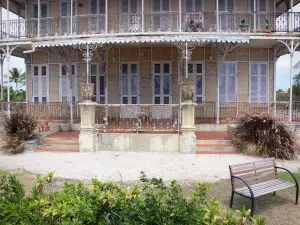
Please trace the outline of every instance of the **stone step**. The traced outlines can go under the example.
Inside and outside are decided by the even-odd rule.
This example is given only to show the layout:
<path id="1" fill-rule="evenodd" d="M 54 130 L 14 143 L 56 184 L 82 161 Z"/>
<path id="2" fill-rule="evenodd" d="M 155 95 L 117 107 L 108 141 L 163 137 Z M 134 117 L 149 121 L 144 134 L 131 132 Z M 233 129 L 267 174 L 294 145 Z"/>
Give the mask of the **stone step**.
<path id="1" fill-rule="evenodd" d="M 57 138 L 47 137 L 43 139 L 43 142 L 57 142 L 72 143 L 76 143 L 74 142 L 78 143 L 79 142 L 79 138 L 67 138 L 61 137 L 63 138 Z"/>
<path id="2" fill-rule="evenodd" d="M 45 148 L 60 149 L 79 149 L 79 144 L 75 145 L 58 144 L 47 144 L 43 143 L 37 147 L 41 148 Z"/>
<path id="3" fill-rule="evenodd" d="M 46 148 L 44 147 L 40 147 L 36 149 L 36 151 L 45 152 L 79 152 L 79 149 L 74 149 L 62 148 L 64 149 L 54 148 L 46 147 Z"/>
<path id="4" fill-rule="evenodd" d="M 235 147 L 231 144 L 225 144 L 219 143 L 221 144 L 197 144 L 196 147 L 196 152 L 215 152 L 215 154 L 219 154 L 230 153 L 236 152 L 236 151 Z"/>

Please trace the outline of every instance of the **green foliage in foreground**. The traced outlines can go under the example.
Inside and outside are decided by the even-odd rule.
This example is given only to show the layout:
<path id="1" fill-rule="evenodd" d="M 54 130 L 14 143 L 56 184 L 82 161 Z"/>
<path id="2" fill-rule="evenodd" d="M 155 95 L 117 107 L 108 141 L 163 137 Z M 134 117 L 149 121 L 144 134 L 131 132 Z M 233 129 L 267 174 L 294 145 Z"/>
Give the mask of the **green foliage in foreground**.
<path id="1" fill-rule="evenodd" d="M 1 175 L 0 180 L 0 224 L 43 225 L 43 224 L 52 225 L 56 224 L 71 225 L 102 225 L 106 224 L 121 225 L 212 225 L 244 225 L 249 224 L 262 225 L 266 224 L 263 218 L 259 218 L 251 223 L 248 217 L 250 212 L 244 209 L 236 212 L 223 210 L 219 202 L 215 199 L 207 200 L 206 194 L 209 189 L 208 184 L 197 184 L 192 194 L 188 197 L 184 197 L 180 185 L 174 181 L 167 185 L 160 179 L 148 179 L 142 172 L 140 184 L 127 189 L 120 186 L 112 182 L 103 183 L 94 179 L 91 186 L 86 186 L 82 183 L 78 184 L 65 184 L 61 192 L 55 192 L 45 193 L 41 187 L 40 181 L 28 196 L 25 196 L 23 187 L 14 176 L 8 175 Z M 40 176 L 37 180 L 41 180 Z"/>

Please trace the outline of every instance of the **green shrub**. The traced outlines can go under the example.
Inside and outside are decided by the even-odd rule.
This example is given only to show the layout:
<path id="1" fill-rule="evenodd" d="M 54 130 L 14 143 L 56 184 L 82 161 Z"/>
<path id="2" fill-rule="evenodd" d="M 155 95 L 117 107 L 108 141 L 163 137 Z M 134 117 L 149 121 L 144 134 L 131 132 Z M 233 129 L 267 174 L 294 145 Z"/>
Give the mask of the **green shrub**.
<path id="1" fill-rule="evenodd" d="M 77 184 L 65 184 L 63 188 L 60 192 L 48 192 L 39 191 L 36 186 L 30 195 L 24 197 L 24 191 L 21 185 L 14 179 L 10 176 L 6 177 L 9 188 L 5 186 L 0 186 L 0 193 L 11 191 L 12 193 L 6 197 L 8 199 L 0 201 L 0 224 L 28 224 L 54 225 L 58 224 L 87 225 L 155 225 L 225 225 L 242 225 L 251 224 L 264 225 L 265 223 L 260 217 L 257 221 L 260 223 L 250 222 L 247 218 L 250 212 L 243 209 L 243 212 L 226 211 L 222 209 L 219 202 L 214 199 L 207 201 L 207 193 L 209 186 L 205 184 L 197 184 L 192 194 L 188 197 L 184 197 L 180 185 L 173 181 L 169 184 L 165 184 L 162 179 L 153 178 L 149 180 L 143 173 L 141 179 L 141 184 L 128 188 L 122 187 L 112 182 L 108 182 L 104 183 L 93 179 L 91 186 L 87 186 L 81 183 Z"/>
<path id="2" fill-rule="evenodd" d="M 30 115 L 27 114 L 22 111 L 16 111 L 9 116 L 8 114 L 4 112 L 0 114 L 0 125 L 2 128 L 2 138 L 5 143 L 4 147 L 3 145 L 3 150 L 9 153 L 15 154 L 20 153 L 24 151 L 24 142 L 29 139 L 32 138 L 35 133 L 36 128 L 37 124 L 36 120 Z"/>
<path id="3" fill-rule="evenodd" d="M 267 115 L 255 115 L 243 114 L 238 120 L 239 125 L 237 127 L 230 129 L 230 135 L 234 145 L 241 152 L 248 155 L 264 157 L 273 157 L 281 159 L 285 159 L 289 160 L 294 159 L 296 155 L 300 153 L 300 148 L 298 144 L 295 136 L 293 132 L 288 129 L 284 124 L 274 119 Z"/>

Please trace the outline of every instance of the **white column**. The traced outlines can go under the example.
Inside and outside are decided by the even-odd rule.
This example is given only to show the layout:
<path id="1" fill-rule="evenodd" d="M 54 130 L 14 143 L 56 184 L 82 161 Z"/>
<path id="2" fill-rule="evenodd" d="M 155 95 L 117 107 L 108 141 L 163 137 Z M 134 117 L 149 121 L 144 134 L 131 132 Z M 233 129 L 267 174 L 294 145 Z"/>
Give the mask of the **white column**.
<path id="1" fill-rule="evenodd" d="M 21 35 L 20 29 L 21 31 L 21 22 L 20 18 L 21 10 L 22 9 L 18 8 L 18 35 L 19 39 Z"/>
<path id="2" fill-rule="evenodd" d="M 37 30 L 38 28 L 37 35 L 39 38 L 40 36 L 40 29 L 41 15 L 41 5 L 40 0 L 38 0 L 38 26 Z"/>
<path id="3" fill-rule="evenodd" d="M 7 102 L 10 102 L 10 72 L 9 74 L 10 68 L 10 51 L 9 46 L 6 46 L 6 50 L 7 52 L 6 56 L 7 64 Z"/>
<path id="4" fill-rule="evenodd" d="M 90 68 L 89 63 L 90 62 L 89 55 L 89 44 L 87 44 L 87 48 L 86 52 L 87 56 L 86 64 L 87 68 L 86 66 L 87 78 L 87 83 L 89 83 L 89 68 L 90 70 L 89 66 Z"/>
<path id="5" fill-rule="evenodd" d="M 144 0 L 142 0 L 142 31 L 143 33 L 145 29 L 144 27 L 145 21 L 145 19 L 144 10 L 145 12 L 144 7 Z"/>
<path id="6" fill-rule="evenodd" d="M 105 32 L 107 35 L 108 31 L 108 0 L 105 0 Z"/>
<path id="7" fill-rule="evenodd" d="M 219 72 L 221 67 L 220 62 L 221 64 L 220 60 L 220 56 L 218 55 L 217 55 L 217 98 L 216 113 L 216 124 L 219 124 L 220 122 L 220 118 L 219 120 L 220 114 L 220 100 L 219 96 L 220 98 L 219 94 L 220 90 L 219 85 Z"/>
<path id="8" fill-rule="evenodd" d="M 291 50 L 290 55 L 290 93 L 289 108 L 289 122 L 292 122 L 292 107 L 293 91 L 293 81 L 292 83 L 293 76 L 292 72 L 293 66 L 293 60 L 294 52 L 295 51 Z M 292 49 L 294 45 L 293 46 L 294 40 L 292 40 Z"/>
<path id="9" fill-rule="evenodd" d="M 25 55 L 24 61 L 25 65 L 25 71 L 26 77 L 25 81 L 26 93 L 26 102 L 28 102 L 28 90 L 27 92 L 28 88 L 28 85 L 27 87 L 28 81 L 28 57 L 30 57 Z"/>
<path id="10" fill-rule="evenodd" d="M 4 87 L 3 77 L 4 75 L 3 71 L 3 67 L 5 56 L 4 54 L 1 54 L 0 62 L 1 66 L 1 101 L 5 100 L 4 99 L 3 95 L 4 91 L 3 89 Z"/>
<path id="11" fill-rule="evenodd" d="M 274 92 L 273 94 L 274 98 L 273 96 L 274 108 L 274 118 L 276 118 L 277 114 L 277 103 L 276 88 L 276 80 L 277 76 L 276 69 L 277 58 L 278 59 L 275 51 L 274 54 L 274 82 L 273 80 L 274 84 Z"/>
<path id="12" fill-rule="evenodd" d="M 218 33 L 220 29 L 219 18 L 219 0 L 216 0 L 216 19 L 217 31 Z"/>
<path id="13" fill-rule="evenodd" d="M 289 14 L 291 14 L 290 18 L 292 19 L 290 19 L 291 23 L 290 21 L 291 25 L 291 32 L 295 31 L 294 30 L 294 19 L 295 19 L 293 11 L 294 1 L 292 0 L 290 0 L 291 13 Z"/>
<path id="14" fill-rule="evenodd" d="M 182 4 L 181 0 L 179 0 L 179 32 L 183 31 L 182 30 Z"/>
<path id="15" fill-rule="evenodd" d="M 256 31 L 257 27 L 257 9 L 256 0 L 253 0 L 254 4 L 253 2 L 254 10 L 254 31 Z"/>
<path id="16" fill-rule="evenodd" d="M 8 33 L 9 35 L 9 2 L 11 1 L 7 0 L 7 8 L 6 12 L 7 14 L 6 29 L 6 34 L 9 38 Z"/>
<path id="17" fill-rule="evenodd" d="M 70 35 L 73 35 L 73 0 L 71 0 L 71 9 L 70 16 L 71 14 L 70 22 L 71 26 L 70 24 Z"/>

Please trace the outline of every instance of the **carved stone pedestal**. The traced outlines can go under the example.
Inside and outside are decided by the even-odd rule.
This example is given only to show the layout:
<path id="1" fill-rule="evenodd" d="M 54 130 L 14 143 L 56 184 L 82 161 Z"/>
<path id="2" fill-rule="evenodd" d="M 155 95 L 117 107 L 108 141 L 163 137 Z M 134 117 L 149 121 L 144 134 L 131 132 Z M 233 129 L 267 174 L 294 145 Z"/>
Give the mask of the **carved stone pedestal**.
<path id="1" fill-rule="evenodd" d="M 86 103 L 81 103 L 79 104 L 81 109 L 81 122 L 79 140 L 79 146 L 80 152 L 94 152 L 95 150 L 95 108 L 97 104 L 98 103 L 88 102 Z"/>
<path id="2" fill-rule="evenodd" d="M 180 141 L 180 152 L 183 153 L 195 153 L 196 151 L 196 137 L 195 132 L 196 128 L 195 127 L 194 116 L 195 108 L 196 104 L 191 101 L 186 101 L 182 103 L 182 123 Z"/>

